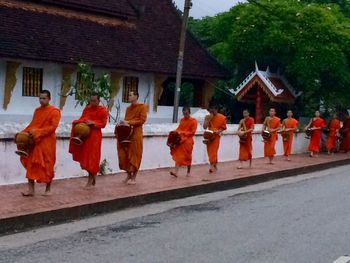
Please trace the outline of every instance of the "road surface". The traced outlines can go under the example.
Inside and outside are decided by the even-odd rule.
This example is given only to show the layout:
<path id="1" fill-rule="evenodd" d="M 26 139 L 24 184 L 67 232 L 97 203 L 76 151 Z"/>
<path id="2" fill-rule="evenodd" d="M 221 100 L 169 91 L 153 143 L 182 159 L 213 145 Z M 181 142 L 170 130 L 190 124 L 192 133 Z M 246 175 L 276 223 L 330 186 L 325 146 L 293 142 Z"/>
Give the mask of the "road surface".
<path id="1" fill-rule="evenodd" d="M 63 262 L 86 263 L 95 262 L 128 263 L 188 262 L 209 263 L 329 263 L 338 261 L 347 262 L 345 255 L 350 254 L 350 165 L 301 176 L 282 179 L 242 188 L 138 207 L 70 223 L 42 228 L 26 232 L 0 237 L 0 262 L 33 263 Z"/>

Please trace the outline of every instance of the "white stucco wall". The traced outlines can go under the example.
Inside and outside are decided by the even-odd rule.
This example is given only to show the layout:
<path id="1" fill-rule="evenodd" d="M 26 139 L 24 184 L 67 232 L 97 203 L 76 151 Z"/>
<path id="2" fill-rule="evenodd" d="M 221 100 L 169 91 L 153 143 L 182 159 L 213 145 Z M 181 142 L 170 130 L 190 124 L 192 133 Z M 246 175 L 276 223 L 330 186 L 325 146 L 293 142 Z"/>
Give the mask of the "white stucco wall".
<path id="1" fill-rule="evenodd" d="M 11 99 L 7 109 L 5 111 L 2 106 L 3 104 L 4 91 L 6 68 L 6 64 L 4 60 L 0 60 L 0 97 L 1 101 L 0 114 L 0 121 L 10 121 L 8 120 L 25 121 L 30 120 L 35 107 L 37 107 L 38 103 L 38 98 L 34 97 L 22 97 L 22 89 L 23 67 L 35 67 L 44 69 L 43 78 L 43 88 L 49 90 L 52 94 L 52 105 L 59 105 L 59 98 L 58 94 L 61 86 L 62 74 L 62 68 L 59 64 L 37 62 L 25 61 L 21 61 L 22 64 L 20 66 L 17 70 L 16 75 L 17 81 L 12 93 Z"/>
<path id="2" fill-rule="evenodd" d="M 4 90 L 6 70 L 6 59 L 0 59 L 0 122 L 10 121 L 25 122 L 31 120 L 33 111 L 38 105 L 38 98 L 34 97 L 22 97 L 22 89 L 23 67 L 30 67 L 43 68 L 43 88 L 50 90 L 52 97 L 51 103 L 56 106 L 59 106 L 60 100 L 60 92 L 62 81 L 62 73 L 63 65 L 51 63 L 21 60 L 21 64 L 16 73 L 17 81 L 12 94 L 10 102 L 6 110 L 3 109 Z M 149 107 L 148 123 L 158 123 L 171 122 L 173 107 L 159 106 L 157 112 L 153 112 L 154 82 L 154 74 L 142 74 L 135 72 L 124 72 L 123 76 L 133 76 L 139 78 L 139 88 L 140 102 L 146 103 Z M 62 121 L 68 122 L 80 116 L 83 109 L 80 105 L 76 106 L 74 95 L 67 97 L 65 105 L 62 111 Z M 126 107 L 130 104 L 122 102 L 123 82 L 122 78 L 119 84 L 120 88 L 118 93 L 114 99 L 116 106 L 119 102 L 120 108 L 119 116 L 124 117 Z M 96 77 L 105 73 L 109 73 L 110 70 L 98 68 L 94 68 L 94 72 Z M 113 108 L 110 114 L 112 117 L 116 117 L 117 113 L 116 107 Z M 72 73 L 72 83 L 76 82 L 76 73 Z M 193 108 L 193 113 L 199 108 Z M 181 113 L 181 107 L 178 112 Z"/>
<path id="3" fill-rule="evenodd" d="M 168 132 L 177 126 L 173 124 L 164 124 L 162 125 L 150 125 L 145 127 L 144 149 L 141 169 L 149 169 L 163 167 L 171 167 L 173 164 L 166 142 Z M 11 184 L 25 182 L 25 171 L 19 162 L 19 158 L 14 152 L 17 146 L 11 141 L 0 138 L 0 185 Z M 68 178 L 81 176 L 85 174 L 80 168 L 78 164 L 72 160 L 71 156 L 68 152 L 69 139 L 57 139 L 57 146 L 56 178 Z M 235 125 L 229 125 L 229 130 L 222 136 L 219 152 L 219 161 L 238 160 L 239 141 L 238 136 L 231 134 L 238 127 Z M 102 148 L 102 159 L 107 159 L 113 172 L 119 172 L 118 165 L 116 147 L 116 141 L 110 132 L 111 126 L 105 132 Z M 198 134 L 195 138 L 195 144 L 193 154 L 193 164 L 202 164 L 207 163 L 206 147 L 202 142 L 202 130 L 199 126 Z M 259 132 L 253 136 L 253 158 L 263 157 L 263 143 Z M 303 134 L 297 134 L 294 140 L 294 153 L 300 153 L 305 152 L 308 142 Z M 282 146 L 282 140 L 279 139 L 276 147 L 278 156 L 283 153 Z M 257 126 L 258 131 L 260 126 Z"/>

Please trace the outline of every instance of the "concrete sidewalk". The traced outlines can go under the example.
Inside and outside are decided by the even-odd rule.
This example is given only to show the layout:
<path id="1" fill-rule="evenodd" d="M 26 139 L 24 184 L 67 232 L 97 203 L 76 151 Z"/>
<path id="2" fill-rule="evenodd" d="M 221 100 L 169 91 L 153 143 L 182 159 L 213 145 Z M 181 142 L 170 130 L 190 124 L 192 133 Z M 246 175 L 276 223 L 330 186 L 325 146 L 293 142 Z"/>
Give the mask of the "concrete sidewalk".
<path id="1" fill-rule="evenodd" d="M 204 165 L 194 166 L 191 177 L 185 177 L 185 170 L 182 170 L 178 178 L 171 177 L 166 169 L 149 170 L 140 172 L 137 185 L 126 185 L 121 182 L 126 174 L 117 174 L 99 177 L 97 179 L 97 187 L 90 189 L 84 188 L 87 178 L 67 179 L 54 181 L 52 187 L 52 195 L 47 197 L 41 196 L 44 191 L 44 184 L 36 188 L 37 196 L 25 198 L 21 196 L 21 192 L 27 188 L 25 184 L 5 186 L 0 186 L 0 234 L 17 231 L 34 227 L 63 222 L 97 214 L 109 212 L 133 206 L 179 198 L 215 191 L 229 189 L 279 178 L 301 174 L 329 168 L 341 165 L 350 164 L 350 154 L 337 154 L 332 156 L 322 155 L 316 158 L 310 158 L 306 155 L 299 155 L 293 156 L 293 162 L 284 161 L 283 157 L 277 157 L 274 165 L 269 165 L 265 159 L 260 158 L 253 161 L 253 168 L 247 168 L 240 170 L 236 169 L 238 162 L 227 162 L 219 164 L 219 171 L 214 174 L 208 174 L 208 166 Z"/>

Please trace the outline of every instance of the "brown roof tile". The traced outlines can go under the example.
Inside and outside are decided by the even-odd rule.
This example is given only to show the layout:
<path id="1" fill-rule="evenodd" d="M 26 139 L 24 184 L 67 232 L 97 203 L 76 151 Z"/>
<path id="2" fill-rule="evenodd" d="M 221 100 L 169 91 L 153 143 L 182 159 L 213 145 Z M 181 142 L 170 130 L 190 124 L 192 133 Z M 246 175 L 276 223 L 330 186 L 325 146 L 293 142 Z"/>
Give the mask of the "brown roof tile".
<path id="1" fill-rule="evenodd" d="M 123 16 L 127 17 L 130 16 L 136 16 L 137 14 L 131 4 L 128 0 L 97 0 L 99 1 L 93 0 L 21 0 L 27 2 L 34 2 L 59 6 L 94 12 L 102 13 L 110 15 Z"/>
<path id="2" fill-rule="evenodd" d="M 18 8 L 12 8 L 0 6 L 0 16 L 4 22 L 0 24 L 0 57 L 18 58 L 76 64 L 82 61 L 101 67 L 125 70 L 131 70 L 163 74 L 174 75 L 176 71 L 176 65 L 179 36 L 181 22 L 175 8 L 170 0 L 147 0 L 144 13 L 137 18 L 133 27 L 122 25 L 114 26 L 58 15 L 35 12 Z M 209 78 L 222 78 L 227 77 L 227 73 L 189 33 L 186 44 L 184 67 L 184 73 L 185 77 Z M 108 3 L 115 4 L 119 1 L 109 1 L 105 0 L 97 3 L 107 3 L 100 8 L 106 8 Z M 65 0 L 63 1 L 92 3 L 92 0 Z"/>

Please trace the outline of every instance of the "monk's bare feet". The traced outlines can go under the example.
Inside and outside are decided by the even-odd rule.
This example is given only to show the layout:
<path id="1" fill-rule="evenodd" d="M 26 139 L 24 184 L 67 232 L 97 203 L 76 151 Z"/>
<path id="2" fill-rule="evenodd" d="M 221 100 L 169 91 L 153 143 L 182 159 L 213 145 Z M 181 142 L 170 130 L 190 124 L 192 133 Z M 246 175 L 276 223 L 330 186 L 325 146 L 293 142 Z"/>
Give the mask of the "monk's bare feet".
<path id="1" fill-rule="evenodd" d="M 124 184 L 128 184 L 128 183 L 131 179 L 132 178 L 128 175 L 123 181 Z"/>
<path id="2" fill-rule="evenodd" d="M 127 184 L 130 185 L 136 185 L 136 180 L 135 179 L 131 179 L 129 180 L 128 180 Z"/>
<path id="3" fill-rule="evenodd" d="M 313 157 L 313 152 L 310 152 L 309 155 L 309 157 Z"/>
<path id="4" fill-rule="evenodd" d="M 51 196 L 52 195 L 51 191 L 46 191 L 41 195 L 44 196 Z"/>
<path id="5" fill-rule="evenodd" d="M 213 173 L 218 171 L 216 170 L 218 170 L 216 165 L 211 165 L 209 171 L 209 173 Z"/>
<path id="6" fill-rule="evenodd" d="M 169 171 L 170 175 L 176 178 L 178 177 L 177 174 L 171 171 L 170 172 Z"/>
<path id="7" fill-rule="evenodd" d="M 237 169 L 243 169 L 243 167 L 242 166 L 238 166 Z"/>
<path id="8" fill-rule="evenodd" d="M 291 158 L 289 157 L 288 156 L 287 161 L 291 161 Z"/>
<path id="9" fill-rule="evenodd" d="M 91 181 L 92 186 L 95 186 L 96 184 L 96 180 L 95 175 L 92 179 L 92 183 Z"/>
<path id="10" fill-rule="evenodd" d="M 23 191 L 25 192 L 21 192 L 22 196 L 27 197 L 33 197 L 34 196 L 34 192 L 30 191 Z"/>

